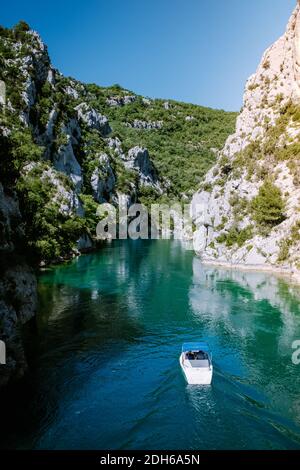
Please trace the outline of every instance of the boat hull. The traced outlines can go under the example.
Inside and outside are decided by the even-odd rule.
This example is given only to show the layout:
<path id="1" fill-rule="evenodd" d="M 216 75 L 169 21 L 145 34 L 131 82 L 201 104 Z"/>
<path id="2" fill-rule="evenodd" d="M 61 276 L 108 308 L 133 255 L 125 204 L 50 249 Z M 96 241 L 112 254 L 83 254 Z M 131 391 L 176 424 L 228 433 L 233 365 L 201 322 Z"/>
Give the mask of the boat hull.
<path id="1" fill-rule="evenodd" d="M 180 365 L 184 374 L 185 377 L 188 384 L 193 385 L 210 385 L 212 381 L 213 372 L 213 368 L 212 364 L 209 368 L 203 368 L 189 367 L 185 364 L 184 357 L 183 353 L 180 357 Z"/>

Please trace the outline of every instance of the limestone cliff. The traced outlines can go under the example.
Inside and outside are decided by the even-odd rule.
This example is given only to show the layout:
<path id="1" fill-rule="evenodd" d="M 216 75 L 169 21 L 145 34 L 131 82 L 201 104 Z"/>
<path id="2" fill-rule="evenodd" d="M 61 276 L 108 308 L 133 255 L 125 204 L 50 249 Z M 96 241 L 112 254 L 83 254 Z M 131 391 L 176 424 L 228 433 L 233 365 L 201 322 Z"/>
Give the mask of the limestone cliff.
<path id="1" fill-rule="evenodd" d="M 111 98 L 107 104 L 103 99 L 97 102 L 95 91 L 75 80 L 63 77 L 51 64 L 47 48 L 37 33 L 22 22 L 12 30 L 1 29 L 0 33 L 2 101 L 0 105 L 0 137 L 3 141 L 1 145 L 8 161 L 3 161 L 4 184 L 9 165 L 21 203 L 21 212 L 26 220 L 25 227 L 26 235 L 35 255 L 42 261 L 60 259 L 72 253 L 77 253 L 77 249 L 84 250 L 92 246 L 92 239 L 95 235 L 95 221 L 85 216 L 87 206 L 95 220 L 96 216 L 97 203 L 109 202 L 116 203 L 121 193 L 137 199 L 144 186 L 150 186 L 158 196 L 161 192 L 159 180 L 147 148 L 142 150 L 142 159 L 134 156 L 137 146 L 123 150 L 121 141 L 114 136 L 105 112 L 112 106 Z M 123 107 L 135 102 L 136 96 L 126 95 L 122 100 Z M 118 140 L 117 152 L 110 142 Z M 35 240 L 37 232 L 40 236 Z"/>
<path id="2" fill-rule="evenodd" d="M 219 154 L 217 163 L 207 174 L 204 182 L 192 199 L 192 212 L 197 228 L 194 239 L 195 249 L 204 261 L 228 264 L 266 267 L 298 272 L 300 268 L 300 218 L 299 214 L 300 202 L 300 68 L 300 6 L 299 1 L 290 19 L 285 34 L 265 52 L 256 72 L 247 82 L 244 97 L 244 105 L 237 120 L 235 133 L 228 138 L 224 148 Z"/>

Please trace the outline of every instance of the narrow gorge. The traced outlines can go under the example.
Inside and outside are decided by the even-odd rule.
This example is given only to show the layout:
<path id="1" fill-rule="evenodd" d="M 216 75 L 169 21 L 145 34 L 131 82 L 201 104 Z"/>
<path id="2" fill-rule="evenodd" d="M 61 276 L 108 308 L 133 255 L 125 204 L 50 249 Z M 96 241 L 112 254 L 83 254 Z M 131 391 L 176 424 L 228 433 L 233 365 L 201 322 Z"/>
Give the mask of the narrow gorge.
<path id="1" fill-rule="evenodd" d="M 125 467 L 155 456 L 154 463 L 187 463 L 191 456 L 198 465 L 217 454 L 204 451 L 235 451 L 300 450 L 300 0 L 205 1 L 177 2 L 133 2 L 130 7 L 122 0 L 72 3 L 55 1 L 42 5 L 32 2 L 4 3 L 0 31 L 0 385 L 1 415 L 0 455 L 9 457 L 9 464 L 34 462 L 61 463 L 62 449 L 64 464 L 85 464 L 91 457 L 98 466 L 116 455 Z M 140 450 L 133 464 L 125 456 Z"/>
<path id="2" fill-rule="evenodd" d="M 240 115 L 181 102 L 143 97 L 116 84 L 109 87 L 83 83 L 73 78 L 63 76 L 52 64 L 46 46 L 38 34 L 22 21 L 11 29 L 0 27 L 0 153 L 0 250 L 1 262 L 0 301 L 0 335 L 7 345 L 7 363 L 2 369 L 0 383 L 5 384 L 12 378 L 22 376 L 27 367 L 22 342 L 22 326 L 34 316 L 36 309 L 36 273 L 38 268 L 69 259 L 97 248 L 96 230 L 98 205 L 107 202 L 117 206 L 121 201 L 128 206 L 138 201 L 148 206 L 152 203 L 191 202 L 191 211 L 195 226 L 194 247 L 203 262 L 241 268 L 276 270 L 300 278 L 300 159 L 300 6 L 299 1 L 283 36 L 265 52 L 257 70 L 247 81 L 243 106 Z"/>
<path id="3" fill-rule="evenodd" d="M 33 31 L 24 21 L 20 21 L 13 29 L 0 27 L 0 260 L 1 267 L 0 296 L 0 337 L 7 345 L 7 364 L 1 367 L 0 384 L 5 384 L 12 378 L 22 376 L 27 366 L 22 344 L 22 326 L 35 315 L 36 307 L 36 287 L 35 272 L 37 268 L 60 262 L 96 248 L 97 206 L 105 201 L 117 206 L 121 201 L 129 206 L 136 201 L 149 205 L 153 202 L 189 201 L 207 171 L 216 160 L 216 152 L 222 148 L 228 135 L 233 131 L 236 114 L 168 100 L 146 98 L 123 88 L 117 84 L 107 88 L 92 84 L 84 84 L 72 78 L 63 76 L 51 63 L 47 48 L 37 32 Z"/>

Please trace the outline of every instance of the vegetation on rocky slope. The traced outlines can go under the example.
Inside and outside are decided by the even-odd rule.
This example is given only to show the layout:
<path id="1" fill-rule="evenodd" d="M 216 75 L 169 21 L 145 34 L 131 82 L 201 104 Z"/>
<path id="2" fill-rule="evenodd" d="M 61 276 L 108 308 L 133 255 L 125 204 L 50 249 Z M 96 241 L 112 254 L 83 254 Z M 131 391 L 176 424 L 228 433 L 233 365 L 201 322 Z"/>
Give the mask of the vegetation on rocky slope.
<path id="1" fill-rule="evenodd" d="M 88 85 L 63 76 L 51 66 L 47 50 L 37 34 L 33 32 L 25 22 L 21 22 L 12 29 L 0 28 L 0 79 L 6 86 L 6 102 L 0 105 L 0 129 L 1 149 L 0 172 L 3 185 L 17 191 L 23 216 L 27 242 L 35 259 L 52 260 L 71 253 L 82 233 L 92 238 L 95 232 L 97 204 L 107 201 L 115 204 L 122 193 L 131 201 L 140 201 L 148 204 L 153 201 L 167 201 L 174 198 L 187 200 L 198 186 L 207 171 L 215 161 L 217 151 L 222 148 L 227 137 L 233 131 L 236 114 L 173 101 L 146 99 L 116 85 L 106 88 L 93 84 Z"/>
<path id="2" fill-rule="evenodd" d="M 216 159 L 216 152 L 222 148 L 227 137 L 233 129 L 237 113 L 230 113 L 220 110 L 215 110 L 190 104 L 180 103 L 175 101 L 151 100 L 150 104 L 145 104 L 142 97 L 137 97 L 135 102 L 126 106 L 107 109 L 105 112 L 109 118 L 115 133 L 120 136 L 125 148 L 129 148 L 135 145 L 147 147 L 157 169 L 170 183 L 169 193 L 177 197 L 186 194 L 189 198 L 199 186 L 205 175 Z M 124 124 L 134 122 L 134 120 L 149 122 L 163 121 L 161 129 L 148 130 L 132 128 Z"/>
<path id="3" fill-rule="evenodd" d="M 208 172 L 198 192 L 194 195 L 192 204 L 196 226 L 195 237 L 195 248 L 205 261 L 217 260 L 228 265 L 275 266 L 290 271 L 298 272 L 300 268 L 300 88 L 300 73 L 299 69 L 300 51 L 298 46 L 300 30 L 300 6 L 299 1 L 291 16 L 284 34 L 265 51 L 255 73 L 250 76 L 246 83 L 242 110 L 237 119 L 235 131 L 227 140 L 214 167 Z"/>

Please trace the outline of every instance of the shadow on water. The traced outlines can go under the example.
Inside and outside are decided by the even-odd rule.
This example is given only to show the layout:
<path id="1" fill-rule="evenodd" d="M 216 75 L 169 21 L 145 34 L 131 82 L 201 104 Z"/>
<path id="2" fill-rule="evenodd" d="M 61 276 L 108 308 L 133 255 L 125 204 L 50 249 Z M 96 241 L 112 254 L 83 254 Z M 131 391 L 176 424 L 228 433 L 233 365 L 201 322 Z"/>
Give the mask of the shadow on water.
<path id="1" fill-rule="evenodd" d="M 109 244 L 100 251 L 46 271 L 39 277 L 39 310 L 35 321 L 28 325 L 25 332 L 30 368 L 30 372 L 22 383 L 6 392 L 5 411 L 1 417 L 6 431 L 0 445 L 5 448 L 75 448 L 163 449 L 300 448 L 300 430 L 299 369 L 291 363 L 291 343 L 300 337 L 300 290 L 269 274 L 231 271 L 203 266 L 197 258 L 175 241 L 126 241 Z M 207 338 L 213 352 L 214 374 L 212 387 L 191 387 L 186 385 L 178 360 L 182 342 Z"/>

